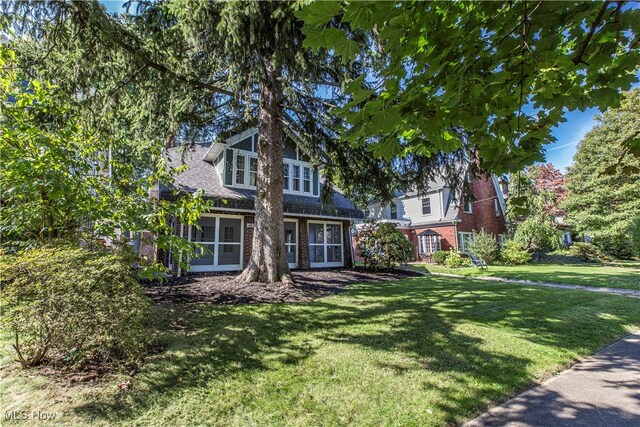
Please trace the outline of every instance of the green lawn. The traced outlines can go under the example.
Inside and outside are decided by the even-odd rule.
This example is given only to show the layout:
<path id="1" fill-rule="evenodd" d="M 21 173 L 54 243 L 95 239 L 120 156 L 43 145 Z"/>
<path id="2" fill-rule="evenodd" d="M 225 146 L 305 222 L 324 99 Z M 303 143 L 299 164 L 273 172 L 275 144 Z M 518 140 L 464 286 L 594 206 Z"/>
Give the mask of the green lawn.
<path id="1" fill-rule="evenodd" d="M 640 290 L 640 267 L 636 264 L 629 264 L 629 266 L 588 264 L 587 265 L 535 263 L 518 266 L 490 266 L 486 269 L 480 269 L 471 267 L 465 268 L 450 268 L 433 264 L 412 264 L 412 268 L 425 269 L 430 272 L 456 274 L 468 276 L 491 276 L 516 279 L 562 283 L 598 287 L 605 287 Z"/>
<path id="2" fill-rule="evenodd" d="M 0 396 L 4 409 L 58 411 L 58 420 L 66 425 L 260 425 L 442 425 L 462 422 L 492 403 L 501 401 L 630 332 L 640 328 L 640 299 L 619 296 L 440 277 L 429 277 L 354 286 L 346 293 L 303 304 L 224 306 L 160 309 L 157 325 L 165 349 L 150 357 L 133 378 L 119 376 L 92 387 L 58 385 L 39 375 L 10 375 L 16 370 L 1 369 Z M 128 392 L 117 392 L 116 383 L 129 379 L 132 385 Z"/>

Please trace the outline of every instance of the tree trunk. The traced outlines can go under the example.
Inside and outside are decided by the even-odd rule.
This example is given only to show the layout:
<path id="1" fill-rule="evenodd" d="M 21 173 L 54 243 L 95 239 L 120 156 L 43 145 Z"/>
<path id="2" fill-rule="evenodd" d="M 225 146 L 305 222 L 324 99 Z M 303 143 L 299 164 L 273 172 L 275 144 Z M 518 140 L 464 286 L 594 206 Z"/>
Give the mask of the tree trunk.
<path id="1" fill-rule="evenodd" d="M 260 87 L 259 124 L 257 159 L 257 185 L 255 203 L 255 220 L 253 232 L 252 252 L 248 266 L 237 278 L 242 281 L 279 282 L 292 283 L 293 280 L 287 263 L 284 240 L 283 205 L 283 150 L 284 146 L 283 129 L 283 108 L 280 70 L 276 69 L 269 61 L 265 61 L 265 70 L 267 77 Z"/>

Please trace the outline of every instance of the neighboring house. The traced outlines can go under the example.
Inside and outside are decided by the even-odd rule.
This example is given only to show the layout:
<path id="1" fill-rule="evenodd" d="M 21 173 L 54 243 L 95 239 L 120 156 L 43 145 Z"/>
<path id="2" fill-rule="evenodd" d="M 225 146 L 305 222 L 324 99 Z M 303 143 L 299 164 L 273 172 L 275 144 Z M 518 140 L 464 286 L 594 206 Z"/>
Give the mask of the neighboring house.
<path id="1" fill-rule="evenodd" d="M 414 245 L 414 254 L 417 260 L 428 260 L 435 251 L 453 249 L 468 254 L 468 244 L 473 232 L 482 229 L 496 236 L 501 242 L 504 238 L 506 230 L 505 214 L 506 207 L 501 186 L 495 176 L 488 179 L 477 178 L 472 181 L 470 188 L 476 200 L 466 200 L 459 195 L 456 199 L 443 179 L 435 180 L 423 196 L 414 192 L 398 195 L 387 205 L 373 203 L 368 206 L 366 217 L 377 221 L 397 223 L 399 229 Z"/>
<path id="2" fill-rule="evenodd" d="M 200 230 L 190 224 L 181 224 L 173 217 L 172 222 L 176 234 L 203 245 L 208 250 L 198 258 L 189 260 L 189 272 L 240 271 L 246 266 L 250 258 L 253 234 L 257 175 L 257 128 L 253 128 L 207 146 L 197 145 L 183 156 L 188 169 L 177 177 L 172 188 L 160 187 L 159 198 L 172 199 L 174 189 L 187 193 L 203 190 L 206 198 L 214 202 L 215 208 L 204 214 L 198 222 Z M 293 268 L 351 267 L 353 262 L 351 229 L 353 220 L 361 220 L 364 213 L 338 191 L 333 190 L 330 204 L 322 204 L 320 197 L 323 184 L 319 171 L 310 163 L 310 159 L 301 146 L 292 139 L 296 135 L 288 135 L 285 139 L 283 176 L 285 244 L 289 266 Z M 168 253 L 159 256 L 176 276 L 183 273 L 179 267 L 180 254 Z M 175 167 L 183 163 L 176 148 L 169 150 L 170 164 Z"/>

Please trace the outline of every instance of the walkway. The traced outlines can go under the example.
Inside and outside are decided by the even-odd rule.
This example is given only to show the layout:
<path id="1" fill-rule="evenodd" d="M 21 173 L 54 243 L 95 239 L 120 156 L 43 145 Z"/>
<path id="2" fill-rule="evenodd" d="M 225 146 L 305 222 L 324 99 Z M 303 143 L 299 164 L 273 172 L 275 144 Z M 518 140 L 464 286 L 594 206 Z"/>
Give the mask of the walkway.
<path id="1" fill-rule="evenodd" d="M 624 295 L 636 297 L 640 297 L 640 290 L 600 287 L 594 287 L 559 283 L 534 281 L 515 279 L 509 279 L 500 277 L 484 276 L 468 276 L 445 273 L 439 273 L 431 272 L 424 275 L 432 275 L 459 278 L 509 283 L 525 285 L 532 285 L 563 289 L 571 289 L 588 291 L 593 292 L 607 293 L 619 295 Z"/>
<path id="2" fill-rule="evenodd" d="M 540 426 L 613 426 L 619 427 L 632 426 L 640 426 L 640 331 L 637 332 L 615 343 L 542 384 L 521 394 L 464 425 L 466 427 L 509 426 L 513 427 Z"/>

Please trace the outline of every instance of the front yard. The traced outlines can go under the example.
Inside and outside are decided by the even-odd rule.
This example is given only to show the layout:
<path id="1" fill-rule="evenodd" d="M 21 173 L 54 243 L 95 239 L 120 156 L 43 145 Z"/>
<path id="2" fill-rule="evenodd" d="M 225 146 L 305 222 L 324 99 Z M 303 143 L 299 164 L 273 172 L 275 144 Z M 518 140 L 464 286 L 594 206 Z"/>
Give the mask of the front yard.
<path id="1" fill-rule="evenodd" d="M 569 284 L 596 287 L 604 287 L 640 290 L 640 264 L 634 263 L 608 265 L 590 264 L 583 265 L 577 264 L 559 264 L 533 263 L 517 266 L 496 266 L 492 265 L 485 269 L 480 269 L 472 267 L 452 268 L 434 264 L 426 264 L 414 263 L 411 268 L 429 272 L 453 274 L 468 276 L 486 276 L 501 277 L 509 279 L 516 279 Z"/>
<path id="2" fill-rule="evenodd" d="M 499 402 L 628 333 L 640 328 L 640 299 L 619 296 L 440 277 L 423 277 L 351 286 L 349 291 L 310 302 L 294 304 L 261 304 L 229 306 L 189 304 L 155 306 L 161 346 L 133 377 L 123 374 L 100 381 L 91 386 L 61 383 L 33 372 L 15 374 L 13 368 L 1 369 L 0 399 L 4 410 L 17 410 L 58 412 L 56 420 L 66 425 L 436 425 L 462 422 L 495 402 Z M 4 350 L 2 365 L 7 363 L 8 354 Z"/>

